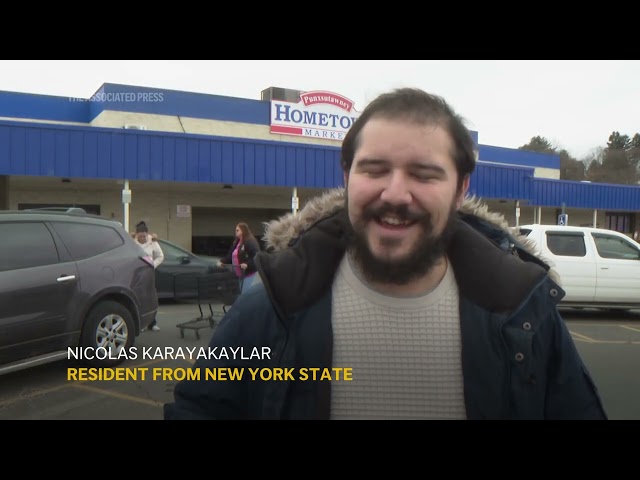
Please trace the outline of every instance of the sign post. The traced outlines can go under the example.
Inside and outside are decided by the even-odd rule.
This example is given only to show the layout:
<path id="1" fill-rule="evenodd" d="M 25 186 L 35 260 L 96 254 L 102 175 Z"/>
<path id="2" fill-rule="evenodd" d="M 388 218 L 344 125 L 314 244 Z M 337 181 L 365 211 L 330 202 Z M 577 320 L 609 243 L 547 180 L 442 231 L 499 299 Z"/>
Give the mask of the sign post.
<path id="1" fill-rule="evenodd" d="M 292 212 L 293 214 L 297 214 L 299 207 L 299 198 L 297 194 L 297 187 L 294 187 L 293 190 L 291 200 L 291 206 Z"/>
<path id="2" fill-rule="evenodd" d="M 568 224 L 568 214 L 560 214 L 558 217 L 558 225 L 561 226 L 567 226 Z"/>
<path id="3" fill-rule="evenodd" d="M 130 211 L 129 209 L 132 197 L 132 193 L 129 187 L 129 180 L 125 179 L 122 192 L 122 200 L 124 211 L 124 227 L 128 233 L 130 230 L 129 225 L 130 221 Z"/>

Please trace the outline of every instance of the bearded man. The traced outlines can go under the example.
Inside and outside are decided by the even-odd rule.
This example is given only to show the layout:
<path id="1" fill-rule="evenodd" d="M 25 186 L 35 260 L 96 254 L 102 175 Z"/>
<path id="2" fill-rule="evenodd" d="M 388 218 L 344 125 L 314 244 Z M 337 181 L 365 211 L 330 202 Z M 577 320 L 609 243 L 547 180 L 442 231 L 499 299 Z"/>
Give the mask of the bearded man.
<path id="1" fill-rule="evenodd" d="M 261 361 L 199 360 L 194 368 L 241 368 L 246 371 L 242 381 L 190 381 L 179 382 L 174 391 L 175 402 L 165 405 L 164 419 L 606 419 L 601 399 L 556 307 L 564 294 L 549 266 L 532 254 L 499 217 L 491 214 L 477 201 L 466 196 L 475 165 L 474 143 L 460 116 L 441 98 L 416 89 L 404 88 L 383 94 L 369 104 L 345 136 L 341 157 L 345 188 L 332 191 L 308 203 L 298 215 L 291 214 L 269 224 L 265 236 L 269 251 L 255 257 L 261 280 L 235 303 L 212 336 L 211 347 L 269 347 L 272 357 Z M 290 372 L 280 380 L 252 378 L 248 369 Z M 323 373 L 314 377 L 296 375 L 312 369 Z M 343 368 L 350 368 L 348 380 L 335 374 Z"/>

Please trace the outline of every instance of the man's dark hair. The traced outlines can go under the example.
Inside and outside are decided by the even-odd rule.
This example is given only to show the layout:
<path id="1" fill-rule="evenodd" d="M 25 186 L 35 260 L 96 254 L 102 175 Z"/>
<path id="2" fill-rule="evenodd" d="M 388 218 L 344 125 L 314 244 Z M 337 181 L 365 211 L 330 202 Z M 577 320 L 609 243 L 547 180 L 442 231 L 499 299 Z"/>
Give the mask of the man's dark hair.
<path id="1" fill-rule="evenodd" d="M 409 88 L 402 88 L 381 95 L 368 104 L 362 113 L 349 130 L 342 143 L 341 164 L 344 171 L 348 173 L 351 167 L 358 145 L 360 132 L 369 120 L 373 118 L 395 119 L 406 120 L 420 124 L 431 124 L 441 126 L 450 134 L 455 149 L 451 154 L 456 166 L 458 177 L 458 188 L 460 188 L 465 176 L 471 174 L 475 168 L 474 142 L 469 131 L 464 124 L 463 118 L 456 114 L 443 98 L 425 92 L 419 89 Z"/>

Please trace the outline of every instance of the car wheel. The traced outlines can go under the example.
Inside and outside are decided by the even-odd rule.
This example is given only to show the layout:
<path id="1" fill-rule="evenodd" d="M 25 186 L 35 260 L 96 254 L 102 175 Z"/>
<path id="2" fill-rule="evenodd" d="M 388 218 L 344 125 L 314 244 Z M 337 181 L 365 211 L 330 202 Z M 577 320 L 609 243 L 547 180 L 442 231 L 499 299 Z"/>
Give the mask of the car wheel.
<path id="1" fill-rule="evenodd" d="M 133 318 L 129 310 L 120 303 L 113 301 L 102 301 L 94 306 L 90 311 L 86 319 L 82 335 L 82 347 L 92 347 L 95 351 L 94 358 L 85 360 L 89 365 L 97 367 L 105 367 L 118 365 L 128 358 L 126 356 L 129 352 L 129 348 L 133 345 L 135 338 Z"/>

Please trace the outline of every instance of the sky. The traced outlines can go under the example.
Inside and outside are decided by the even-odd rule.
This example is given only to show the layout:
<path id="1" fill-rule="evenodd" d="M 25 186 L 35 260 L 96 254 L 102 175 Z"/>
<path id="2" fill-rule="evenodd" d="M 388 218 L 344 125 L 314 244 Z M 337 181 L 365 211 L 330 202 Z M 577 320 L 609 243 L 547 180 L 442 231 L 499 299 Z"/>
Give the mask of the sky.
<path id="1" fill-rule="evenodd" d="M 543 136 L 557 147 L 568 151 L 573 157 L 581 160 L 606 144 L 613 130 L 631 137 L 640 131 L 640 61 L 636 60 L 439 60 L 435 61 L 417 60 L 151 60 L 0 60 L 0 90 L 59 96 L 89 98 L 105 82 L 254 99 L 260 99 L 260 92 L 269 87 L 281 87 L 304 91 L 325 90 L 340 94 L 355 102 L 355 109 L 361 111 L 377 95 L 398 87 L 416 87 L 441 96 L 465 119 L 468 128 L 477 131 L 480 144 L 516 148 L 526 144 L 535 136 Z"/>

